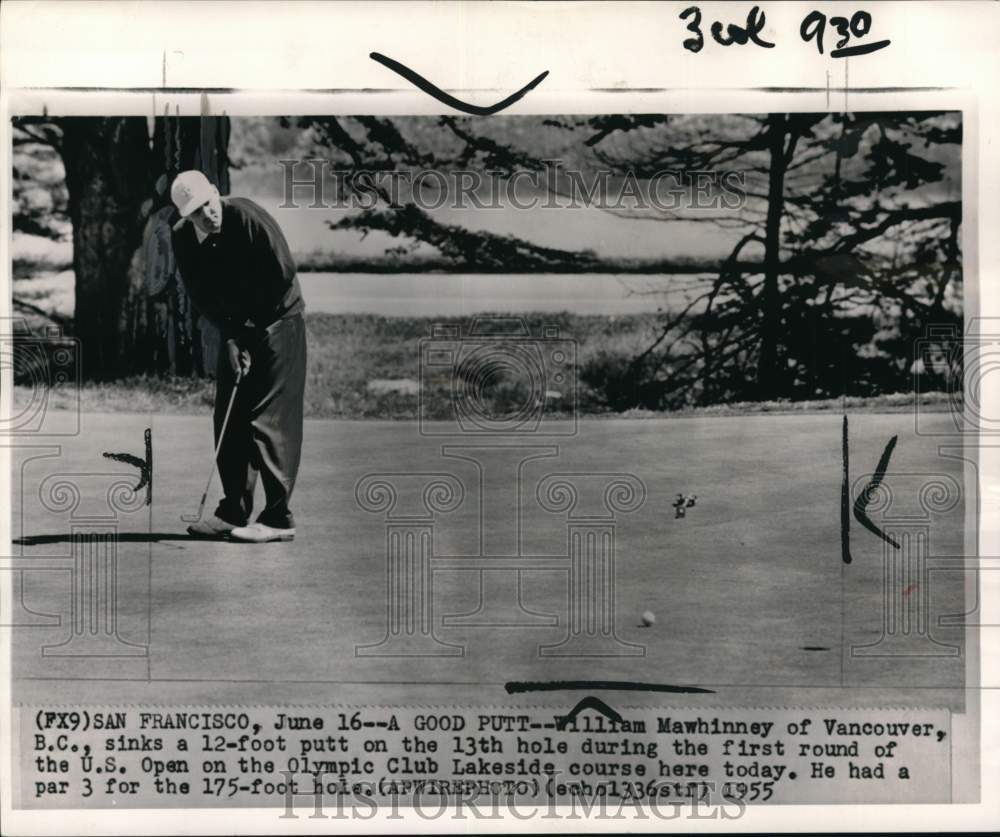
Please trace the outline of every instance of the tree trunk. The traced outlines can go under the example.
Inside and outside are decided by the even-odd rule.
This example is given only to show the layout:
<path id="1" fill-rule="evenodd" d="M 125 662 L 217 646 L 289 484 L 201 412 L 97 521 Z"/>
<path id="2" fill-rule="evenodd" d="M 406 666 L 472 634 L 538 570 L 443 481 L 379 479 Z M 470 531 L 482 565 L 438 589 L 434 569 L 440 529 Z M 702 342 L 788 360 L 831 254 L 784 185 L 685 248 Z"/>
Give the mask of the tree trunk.
<path id="1" fill-rule="evenodd" d="M 770 159 L 768 198 L 765 231 L 764 280 L 761 295 L 761 335 L 757 374 L 758 396 L 760 400 L 774 399 L 782 394 L 781 385 L 782 373 L 778 351 L 781 308 L 779 277 L 781 264 L 780 255 L 780 228 L 784 205 L 784 181 L 787 163 L 785 156 L 785 140 L 787 132 L 787 117 L 783 114 L 769 114 L 768 119 L 768 132 Z"/>
<path id="2" fill-rule="evenodd" d="M 131 374 L 213 374 L 219 341 L 216 332 L 194 312 L 173 262 L 169 244 L 169 225 L 176 219 L 170 207 L 168 188 L 178 171 L 199 167 L 225 194 L 229 191 L 227 147 L 230 126 L 226 117 L 179 117 L 168 114 L 157 118 L 151 144 L 145 117 L 71 118 L 60 120 L 63 130 L 62 153 L 69 196 L 69 212 L 73 227 L 75 290 L 74 334 L 81 342 L 81 364 L 85 380 L 108 380 Z"/>
<path id="3" fill-rule="evenodd" d="M 121 325 L 129 282 L 129 267 L 140 243 L 152 187 L 146 119 L 142 117 L 89 117 L 62 119 L 63 137 L 62 152 L 66 175 L 69 214 L 73 227 L 73 263 L 75 275 L 74 335 L 81 341 L 81 371 L 86 379 L 107 380 L 121 375 L 131 355 L 125 354 L 121 331 Z"/>

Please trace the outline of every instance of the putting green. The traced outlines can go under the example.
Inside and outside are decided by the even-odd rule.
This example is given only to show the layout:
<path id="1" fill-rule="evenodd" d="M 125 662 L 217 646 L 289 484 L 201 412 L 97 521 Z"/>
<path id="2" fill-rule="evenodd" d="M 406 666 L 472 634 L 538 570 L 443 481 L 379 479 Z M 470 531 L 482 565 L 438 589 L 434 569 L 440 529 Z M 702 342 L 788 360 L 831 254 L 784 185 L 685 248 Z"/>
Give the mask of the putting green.
<path id="1" fill-rule="evenodd" d="M 937 624 L 938 616 L 968 611 L 962 572 L 928 572 L 896 602 L 926 594 L 929 640 L 960 648 L 956 656 L 862 656 L 850 649 L 878 642 L 884 624 L 883 543 L 851 518 L 852 565 L 841 562 L 841 416 L 836 414 L 581 421 L 575 437 L 427 437 L 403 422 L 307 421 L 302 471 L 293 497 L 299 536 L 293 543 L 258 546 L 188 540 L 180 517 L 196 509 L 212 452 L 208 418 L 84 414 L 79 435 L 29 438 L 14 454 L 14 574 L 20 582 L 14 618 L 15 701 L 139 703 L 540 703 L 566 701 L 565 694 L 506 695 L 508 681 L 609 680 L 700 686 L 709 694 L 629 693 L 620 702 L 670 704 L 963 705 L 966 662 L 962 628 Z M 400 513 L 420 506 L 420 474 L 450 474 L 465 490 L 462 505 L 434 516 L 432 604 L 422 612 L 446 656 L 365 656 L 389 630 L 386 514 L 360 507 L 354 492 L 359 478 L 371 473 L 395 473 Z M 597 643 L 601 623 L 583 624 L 584 646 L 604 656 L 540 656 L 567 636 L 572 598 L 566 510 L 540 507 L 536 490 L 542 477 L 558 472 L 589 484 L 575 513 L 601 512 L 601 474 L 630 474 L 642 482 L 646 502 L 614 520 L 614 634 Z M 936 474 L 963 483 L 962 462 L 938 453 L 942 438 L 915 435 L 911 413 L 850 415 L 851 482 L 873 471 L 890 436 L 900 436 L 886 475 L 898 510 L 913 509 L 919 484 Z M 101 458 L 102 451 L 142 452 L 144 427 L 153 429 L 154 503 L 95 524 L 115 473 L 135 482 L 136 469 Z M 74 572 L 72 533 L 117 531 L 116 596 L 82 595 L 72 582 L 111 583 L 99 573 Z M 929 518 L 929 556 L 962 556 L 964 508 L 970 498 Z M 117 602 L 111 656 L 88 656 L 96 645 L 64 645 L 77 625 L 111 625 L 78 608 Z M 80 488 L 75 512 L 51 498 L 56 473 Z M 671 505 L 677 493 L 697 494 L 697 504 L 678 520 Z M 554 455 L 513 465 L 531 455 L 525 445 L 554 445 Z M 591 579 L 581 596 L 598 596 L 599 579 Z M 931 416 L 930 426 L 946 431 L 950 418 Z M 519 446 L 517 450 L 468 450 L 477 445 Z M 442 456 L 442 445 L 465 446 L 456 456 Z M 655 613 L 655 625 L 642 626 L 643 611 Z M 88 552 L 97 563 L 113 547 Z M 70 425 L 69 413 L 48 417 Z M 607 520 L 587 523 L 609 532 Z"/>

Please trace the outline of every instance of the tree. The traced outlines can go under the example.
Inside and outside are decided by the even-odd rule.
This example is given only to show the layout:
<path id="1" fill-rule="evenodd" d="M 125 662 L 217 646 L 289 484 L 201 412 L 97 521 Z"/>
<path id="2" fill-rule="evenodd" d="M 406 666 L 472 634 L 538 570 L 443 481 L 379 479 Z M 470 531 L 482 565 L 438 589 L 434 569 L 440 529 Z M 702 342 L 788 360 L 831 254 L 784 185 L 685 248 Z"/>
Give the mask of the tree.
<path id="1" fill-rule="evenodd" d="M 69 216 L 73 226 L 73 266 L 75 277 L 74 335 L 81 341 L 81 369 L 87 379 L 114 378 L 121 372 L 126 348 L 122 327 L 128 315 L 126 304 L 130 290 L 129 264 L 141 244 L 143 228 L 149 212 L 149 196 L 153 189 L 151 160 L 145 119 L 140 117 L 86 118 L 61 120 L 62 135 L 59 147 L 66 172 Z"/>
<path id="2" fill-rule="evenodd" d="M 365 234 L 377 230 L 404 241 L 398 252 L 412 250 L 419 242 L 434 246 L 454 269 L 481 272 L 584 271 L 597 269 L 597 259 L 590 250 L 571 251 L 541 246 L 513 235 L 501 235 L 438 221 L 412 199 L 395 197 L 369 173 L 433 169 L 438 173 L 474 168 L 507 176 L 525 170 L 539 171 L 544 165 L 542 158 L 517 148 L 514 144 L 495 140 L 469 130 L 465 121 L 451 116 L 424 120 L 361 116 L 308 118 L 293 121 L 300 127 L 312 132 L 317 148 L 345 174 L 366 173 L 357 185 L 378 195 L 380 203 L 337 222 L 333 228 L 357 230 Z M 350 189 L 355 181 L 346 176 L 343 181 Z M 409 139 L 404 133 L 404 124 L 414 136 Z"/>
<path id="3" fill-rule="evenodd" d="M 913 341 L 929 324 L 954 323 L 960 316 L 961 271 L 959 237 L 961 206 L 955 183 L 961 145 L 960 113 L 910 113 L 718 115 L 608 115 L 574 119 L 519 117 L 412 119 L 367 117 L 311 119 L 301 124 L 312 131 L 318 145 L 340 169 L 373 172 L 431 167 L 441 171 L 541 172 L 553 156 L 586 177 L 604 174 L 645 179 L 673 171 L 690 183 L 701 174 L 741 176 L 745 202 L 737 210 L 608 206 L 606 211 L 644 223 L 712 226 L 728 252 L 686 306 L 665 312 L 657 335 L 646 349 L 623 364 L 620 358 L 598 358 L 582 372 L 588 383 L 604 391 L 614 410 L 638 405 L 657 409 L 727 401 L 865 395 L 910 389 Z M 341 220 L 339 228 L 386 232 L 405 242 L 433 243 L 459 270 L 600 270 L 600 260 L 585 251 L 546 250 L 531 243 L 442 223 L 411 202 L 395 200 L 382 189 L 379 204 Z"/>
<path id="4" fill-rule="evenodd" d="M 610 169 L 650 175 L 661 170 L 744 173 L 746 202 L 739 214 L 661 212 L 657 220 L 714 224 L 735 240 L 710 287 L 680 316 L 668 313 L 656 342 L 633 360 L 617 390 L 617 407 L 629 406 L 629 392 L 642 393 L 656 407 L 735 400 L 865 395 L 909 389 L 913 342 L 930 324 L 953 323 L 962 315 L 948 295 L 961 292 L 960 234 L 961 204 L 948 181 L 958 167 L 961 139 L 960 114 L 930 113 L 794 114 L 675 118 L 668 127 L 648 128 L 629 118 L 609 127 L 602 117 L 569 125 L 591 133 L 587 141 Z M 628 142 L 613 143 L 627 131 Z"/>
<path id="5" fill-rule="evenodd" d="M 75 308 L 72 328 L 81 345 L 81 366 L 85 379 L 106 380 L 137 373 L 207 374 L 213 370 L 217 339 L 196 315 L 172 265 L 169 249 L 163 246 L 165 231 L 174 220 L 166 189 L 178 170 L 200 167 L 226 194 L 229 187 L 226 151 L 229 127 L 226 117 L 183 118 L 166 113 L 154 121 L 151 137 L 146 117 L 104 117 L 24 118 L 15 120 L 15 143 L 22 147 L 36 145 L 56 150 L 65 170 L 65 211 L 72 225 Z M 15 223 L 24 232 L 52 234 L 51 219 L 62 207 L 49 207 L 44 213 L 20 213 Z"/>

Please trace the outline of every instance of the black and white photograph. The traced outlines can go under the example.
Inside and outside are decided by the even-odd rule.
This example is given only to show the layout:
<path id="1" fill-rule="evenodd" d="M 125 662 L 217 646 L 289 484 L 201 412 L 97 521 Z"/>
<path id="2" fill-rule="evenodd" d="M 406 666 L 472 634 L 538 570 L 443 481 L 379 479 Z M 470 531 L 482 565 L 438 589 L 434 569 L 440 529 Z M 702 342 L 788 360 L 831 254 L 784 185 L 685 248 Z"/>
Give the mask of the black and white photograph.
<path id="1" fill-rule="evenodd" d="M 318 828 L 361 827 L 374 817 L 404 810 L 420 830 L 484 828 L 476 819 L 558 817 L 607 819 L 606 829 L 688 827 L 700 808 L 740 823 L 765 807 L 982 803 L 981 701 L 990 558 L 981 555 L 983 437 L 995 428 L 984 392 L 999 328 L 985 303 L 978 250 L 978 111 L 964 97 L 831 93 L 757 92 L 738 108 L 621 107 L 478 111 L 400 60 L 371 56 L 433 106 L 398 110 L 374 95 L 318 109 L 315 99 L 184 90 L 95 96 L 65 91 L 7 99 L 8 242 L 2 426 L 10 482 L 2 628 L 9 656 L 10 808 L 21 812 L 244 812 L 265 832 L 314 817 Z M 666 3 L 677 46 L 694 31 L 724 44 L 710 24 Z M 748 51 L 776 34 L 732 3 Z M 802 24 L 801 47 L 826 31 L 829 51 L 839 25 L 817 12 Z"/>

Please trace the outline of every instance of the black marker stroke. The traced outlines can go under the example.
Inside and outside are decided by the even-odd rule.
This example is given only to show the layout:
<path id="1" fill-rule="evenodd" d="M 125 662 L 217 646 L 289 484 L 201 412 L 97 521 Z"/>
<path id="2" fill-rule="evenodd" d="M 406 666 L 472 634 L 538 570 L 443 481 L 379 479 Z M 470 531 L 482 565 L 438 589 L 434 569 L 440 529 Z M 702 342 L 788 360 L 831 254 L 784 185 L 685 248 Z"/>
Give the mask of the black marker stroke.
<path id="1" fill-rule="evenodd" d="M 544 71 L 522 88 L 494 105 L 483 107 L 474 105 L 458 99 L 445 92 L 419 74 L 393 59 L 373 51 L 369 57 L 392 70 L 421 90 L 449 107 L 474 115 L 486 116 L 495 114 L 519 100 L 544 80 L 549 71 Z"/>
<path id="2" fill-rule="evenodd" d="M 144 430 L 145 452 L 145 458 L 140 458 L 128 453 L 103 452 L 103 457 L 115 461 L 119 461 L 139 469 L 139 482 L 134 486 L 133 491 L 137 492 L 145 486 L 146 490 L 145 506 L 152 505 L 152 482 L 153 472 L 151 427 Z"/>
<path id="3" fill-rule="evenodd" d="M 867 44 L 857 45 L 833 50 L 830 54 L 830 58 L 843 58 L 863 55 L 871 53 L 889 46 L 892 42 L 887 39 Z"/>
<path id="4" fill-rule="evenodd" d="M 505 688 L 508 694 L 536 691 L 589 690 L 603 690 L 642 691 L 693 694 L 715 694 L 714 690 L 691 686 L 676 686 L 668 684 L 660 684 L 629 681 L 575 680 L 573 681 L 512 681 L 505 684 Z"/>
<path id="5" fill-rule="evenodd" d="M 607 717 L 615 723 L 620 723 L 623 719 L 621 715 L 607 704 L 594 696 L 590 696 L 580 701 L 567 715 L 559 717 L 556 724 L 556 728 L 562 732 L 574 718 L 584 710 L 589 708 L 597 711 Z"/>
<path id="6" fill-rule="evenodd" d="M 842 430 L 842 454 L 843 462 L 841 496 L 841 550 L 843 563 L 849 564 L 853 561 L 850 551 L 850 510 L 849 461 L 848 417 L 844 414 Z"/>
<path id="7" fill-rule="evenodd" d="M 888 442 L 878 463 L 872 478 L 866 487 L 859 495 L 854 504 L 854 516 L 860 524 L 896 549 L 900 549 L 899 544 L 873 523 L 867 515 L 867 508 L 883 479 L 899 436 L 893 436 Z"/>

